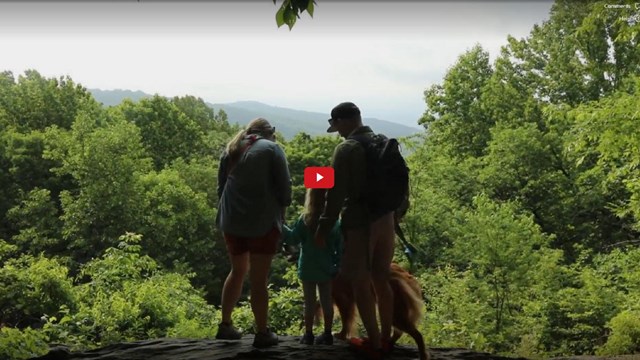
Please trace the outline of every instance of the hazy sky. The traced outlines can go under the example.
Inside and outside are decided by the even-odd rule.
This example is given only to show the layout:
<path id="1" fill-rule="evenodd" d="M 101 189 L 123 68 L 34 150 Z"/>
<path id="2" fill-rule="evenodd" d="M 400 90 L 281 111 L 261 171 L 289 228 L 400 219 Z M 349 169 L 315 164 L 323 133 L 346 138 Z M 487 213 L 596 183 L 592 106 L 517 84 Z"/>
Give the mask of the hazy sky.
<path id="1" fill-rule="evenodd" d="M 366 116 L 415 125 L 425 108 L 423 93 L 430 85 L 441 82 L 446 71 L 462 53 L 478 43 L 491 53 L 492 62 L 509 34 L 519 38 L 527 36 L 533 25 L 547 19 L 551 1 L 361 1 L 318 0 L 313 20 L 305 12 L 291 32 L 286 26 L 278 29 L 275 22 L 276 7 L 271 0 L 237 1 L 129 1 L 23 2 L 0 2 L 0 71 L 11 70 L 16 76 L 32 68 L 49 78 L 67 75 L 87 88 L 140 90 L 167 96 L 195 95 L 213 103 L 254 100 L 277 106 L 328 113 L 333 106 L 342 101 L 354 101 Z"/>

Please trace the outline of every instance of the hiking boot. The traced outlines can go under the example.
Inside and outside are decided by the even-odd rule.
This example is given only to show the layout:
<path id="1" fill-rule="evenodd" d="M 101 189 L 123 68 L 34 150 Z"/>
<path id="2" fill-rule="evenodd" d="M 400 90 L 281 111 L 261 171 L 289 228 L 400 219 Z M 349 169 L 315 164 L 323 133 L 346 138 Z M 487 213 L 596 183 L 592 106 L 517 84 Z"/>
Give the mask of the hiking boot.
<path id="1" fill-rule="evenodd" d="M 300 340 L 300 344 L 309 345 L 313 345 L 314 343 L 314 334 L 311 332 L 305 332 L 305 333 L 301 339 Z"/>
<path id="2" fill-rule="evenodd" d="M 253 345 L 255 347 L 261 348 L 266 347 L 277 345 L 279 340 L 277 335 L 268 329 L 266 332 L 260 332 L 256 333 L 254 338 Z"/>
<path id="3" fill-rule="evenodd" d="M 225 340 L 237 340 L 241 339 L 242 335 L 233 325 L 225 323 L 220 323 L 218 327 L 218 331 L 216 335 L 216 339 Z"/>
<path id="4" fill-rule="evenodd" d="M 370 360 L 382 360 L 385 355 L 382 349 L 376 349 L 372 348 L 370 343 L 367 338 L 351 338 L 349 341 L 349 347 L 360 355 L 365 359 Z"/>
<path id="5" fill-rule="evenodd" d="M 316 338 L 315 343 L 317 345 L 333 345 L 333 336 L 331 332 L 324 332 Z"/>

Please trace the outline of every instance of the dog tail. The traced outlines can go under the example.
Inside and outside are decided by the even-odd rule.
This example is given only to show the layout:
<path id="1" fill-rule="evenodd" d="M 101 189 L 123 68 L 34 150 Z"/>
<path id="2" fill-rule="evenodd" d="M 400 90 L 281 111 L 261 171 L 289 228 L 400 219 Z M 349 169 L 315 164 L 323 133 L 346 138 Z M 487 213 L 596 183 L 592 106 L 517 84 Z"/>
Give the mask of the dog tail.
<path id="1" fill-rule="evenodd" d="M 421 320 L 423 315 L 423 306 L 422 291 L 419 283 L 415 277 L 394 263 L 391 266 L 390 284 L 394 290 L 394 294 L 398 297 L 393 300 L 402 303 L 407 315 L 406 321 L 410 324 L 415 324 Z"/>

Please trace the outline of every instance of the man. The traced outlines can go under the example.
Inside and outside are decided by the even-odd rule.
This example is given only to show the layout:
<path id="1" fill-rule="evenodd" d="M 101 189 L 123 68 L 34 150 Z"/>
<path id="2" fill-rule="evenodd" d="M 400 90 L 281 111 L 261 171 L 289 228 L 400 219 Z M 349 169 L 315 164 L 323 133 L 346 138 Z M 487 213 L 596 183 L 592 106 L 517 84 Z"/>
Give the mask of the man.
<path id="1" fill-rule="evenodd" d="M 324 246 L 327 235 L 341 214 L 344 237 L 344 251 L 340 274 L 351 283 L 355 296 L 357 308 L 368 336 L 368 341 L 356 338 L 350 340 L 350 344 L 371 359 L 381 359 L 384 352 L 388 351 L 391 337 L 393 309 L 393 294 L 389 284 L 389 275 L 395 242 L 393 212 L 371 217 L 365 204 L 364 193 L 367 175 L 365 149 L 360 143 L 349 137 L 375 137 L 371 128 L 363 125 L 359 108 L 351 102 L 342 102 L 332 109 L 327 132 L 337 132 L 346 139 L 335 148 L 332 161 L 335 177 L 334 187 L 327 192 L 325 209 L 319 221 L 315 239 L 318 246 Z M 371 290 L 372 282 L 376 291 L 381 325 L 379 329 L 376 314 L 376 300 Z"/>

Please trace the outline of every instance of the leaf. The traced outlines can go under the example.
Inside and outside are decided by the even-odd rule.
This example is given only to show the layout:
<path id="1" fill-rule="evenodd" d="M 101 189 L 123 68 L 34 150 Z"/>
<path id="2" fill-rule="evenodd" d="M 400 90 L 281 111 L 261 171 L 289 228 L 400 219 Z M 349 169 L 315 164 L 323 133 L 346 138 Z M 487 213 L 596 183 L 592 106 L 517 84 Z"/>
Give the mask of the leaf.
<path id="1" fill-rule="evenodd" d="M 291 30 L 294 25 L 296 21 L 296 14 L 294 10 L 290 7 L 287 7 L 284 12 L 284 19 L 285 23 L 289 26 L 289 30 Z"/>
<path id="2" fill-rule="evenodd" d="M 310 16 L 313 17 L 314 10 L 314 6 L 315 2 L 314 0 L 310 0 L 308 4 L 307 9 L 306 9 Z"/>
<path id="3" fill-rule="evenodd" d="M 306 6 L 308 0 L 289 0 L 289 7 L 296 13 L 303 11 Z"/>
<path id="4" fill-rule="evenodd" d="M 276 22 L 278 27 L 280 27 L 285 23 L 284 14 L 286 9 L 284 5 L 284 3 L 277 12 L 276 15 Z"/>

